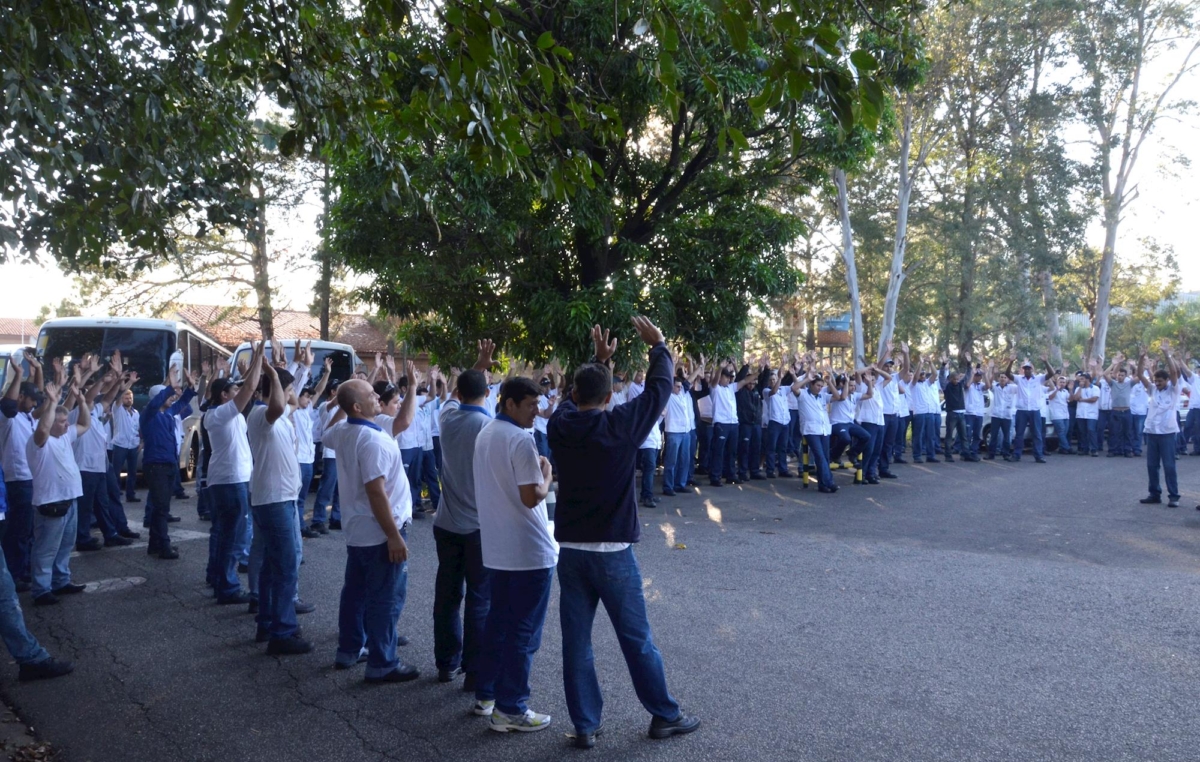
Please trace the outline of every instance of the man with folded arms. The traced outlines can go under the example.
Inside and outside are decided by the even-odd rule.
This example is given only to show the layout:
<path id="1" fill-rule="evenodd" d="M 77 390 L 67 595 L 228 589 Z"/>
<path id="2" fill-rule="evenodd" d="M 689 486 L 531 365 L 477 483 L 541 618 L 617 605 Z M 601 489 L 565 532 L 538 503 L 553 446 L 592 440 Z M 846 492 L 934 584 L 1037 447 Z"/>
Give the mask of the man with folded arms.
<path id="1" fill-rule="evenodd" d="M 38 426 L 26 445 L 26 453 L 33 481 L 34 528 L 32 550 L 32 590 L 34 606 L 58 604 L 60 595 L 81 593 L 85 585 L 71 583 L 69 559 L 76 540 L 77 508 L 76 503 L 83 493 L 81 475 L 72 450 L 73 443 L 92 426 L 89 405 L 81 403 L 78 422 L 73 425 L 68 423 L 69 408 L 58 405 L 60 389 L 54 384 L 49 382 L 39 413 Z M 67 390 L 68 399 L 78 398 L 77 390 L 84 368 L 77 364 L 75 375 Z"/>
<path id="2" fill-rule="evenodd" d="M 618 343 L 598 326 L 593 327 L 594 360 L 575 371 L 573 389 L 549 423 L 548 435 L 560 476 L 554 533 L 559 541 L 560 618 L 563 634 L 563 675 L 568 710 L 575 729 L 575 746 L 592 748 L 602 728 L 602 697 L 594 666 L 592 627 L 598 603 L 603 602 L 620 644 L 639 700 L 651 715 L 649 737 L 659 739 L 697 730 L 700 720 L 683 712 L 668 690 L 662 658 L 653 641 L 646 612 L 642 578 L 632 547 L 641 537 L 634 488 L 634 472 L 638 446 L 657 423 L 672 392 L 673 363 L 661 332 L 646 317 L 635 317 L 632 324 L 651 351 L 642 395 L 609 413 L 604 410 L 611 394 L 611 359 Z"/>

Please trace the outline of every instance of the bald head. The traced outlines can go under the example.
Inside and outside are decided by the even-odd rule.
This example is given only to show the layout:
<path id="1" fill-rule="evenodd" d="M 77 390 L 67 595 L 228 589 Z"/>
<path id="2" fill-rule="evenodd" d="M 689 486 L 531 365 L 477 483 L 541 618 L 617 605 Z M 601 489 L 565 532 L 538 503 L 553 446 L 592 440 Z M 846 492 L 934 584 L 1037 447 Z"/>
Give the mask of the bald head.
<path id="1" fill-rule="evenodd" d="M 340 385 L 337 392 L 337 404 L 345 412 L 348 417 L 359 418 L 372 418 L 380 413 L 379 399 L 373 388 L 367 381 L 359 379 L 352 379 Z"/>

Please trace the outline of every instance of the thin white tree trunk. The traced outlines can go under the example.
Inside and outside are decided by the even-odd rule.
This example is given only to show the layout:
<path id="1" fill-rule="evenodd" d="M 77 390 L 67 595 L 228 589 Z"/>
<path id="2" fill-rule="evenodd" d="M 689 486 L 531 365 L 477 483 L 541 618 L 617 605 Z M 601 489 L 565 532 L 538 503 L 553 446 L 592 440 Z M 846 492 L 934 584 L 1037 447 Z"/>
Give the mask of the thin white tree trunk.
<path id="1" fill-rule="evenodd" d="M 845 170 L 838 169 L 833 173 L 838 195 L 838 210 L 842 233 L 842 256 L 846 271 L 846 278 L 850 301 L 852 318 L 852 330 L 854 346 L 854 365 L 861 368 L 865 363 L 863 325 L 851 222 L 848 207 L 847 180 Z"/>
<path id="2" fill-rule="evenodd" d="M 1051 270 L 1045 270 L 1040 274 L 1042 289 L 1043 303 L 1046 313 L 1048 341 L 1049 345 L 1049 356 L 1052 364 L 1057 368 L 1061 368 L 1063 361 L 1061 347 L 1060 318 L 1056 303 L 1056 299 Z"/>
<path id="3" fill-rule="evenodd" d="M 904 266 L 907 238 L 907 224 L 912 188 L 912 181 L 909 165 L 912 137 L 912 105 L 906 102 L 904 108 L 903 130 L 900 137 L 899 154 L 899 176 L 897 200 L 896 233 L 877 353 L 877 357 L 882 357 L 888 342 L 892 340 L 895 328 L 895 320 L 899 296 L 906 274 Z"/>

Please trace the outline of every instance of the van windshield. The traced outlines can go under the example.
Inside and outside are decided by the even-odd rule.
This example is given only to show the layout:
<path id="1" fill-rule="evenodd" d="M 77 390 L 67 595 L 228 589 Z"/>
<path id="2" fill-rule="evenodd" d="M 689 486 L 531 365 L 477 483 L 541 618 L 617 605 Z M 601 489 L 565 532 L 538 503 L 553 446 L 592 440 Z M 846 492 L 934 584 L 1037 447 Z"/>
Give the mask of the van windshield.
<path id="1" fill-rule="evenodd" d="M 312 369 L 312 374 L 307 383 L 308 386 L 314 386 L 319 383 L 324 373 L 324 361 L 326 357 L 333 357 L 332 378 L 341 381 L 349 379 L 353 373 L 353 359 L 350 353 L 344 350 L 332 348 L 313 348 L 314 362 Z M 233 359 L 234 369 L 233 374 L 238 376 L 242 374 L 240 368 L 249 361 L 252 353 L 249 348 L 243 347 L 235 352 Z M 281 342 L 281 348 L 289 364 L 294 360 L 294 342 Z M 269 345 L 266 351 L 266 358 L 269 362 L 272 358 L 272 352 Z"/>
<path id="2" fill-rule="evenodd" d="M 87 352 L 99 352 L 102 360 L 107 363 L 114 351 L 120 349 L 125 369 L 136 371 L 140 379 L 133 387 L 136 405 L 140 406 L 146 402 L 149 388 L 162 382 L 166 375 L 170 354 L 174 351 L 175 337 L 171 331 L 149 329 L 93 326 L 65 327 L 43 327 L 38 340 L 38 354 L 45 359 L 62 357 L 68 368 Z"/>

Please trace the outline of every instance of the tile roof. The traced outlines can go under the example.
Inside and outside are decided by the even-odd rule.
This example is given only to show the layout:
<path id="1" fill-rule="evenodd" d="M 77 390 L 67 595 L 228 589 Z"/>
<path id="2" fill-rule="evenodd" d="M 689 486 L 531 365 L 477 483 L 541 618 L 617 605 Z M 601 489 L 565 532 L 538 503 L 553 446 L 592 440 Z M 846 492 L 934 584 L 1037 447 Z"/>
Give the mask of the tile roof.
<path id="1" fill-rule="evenodd" d="M 25 335 L 29 341 L 33 341 L 36 337 L 38 332 L 38 328 L 32 320 L 24 318 L 0 318 L 0 335 L 9 336 L 18 336 Z"/>
<path id="2" fill-rule="evenodd" d="M 230 350 L 247 341 L 255 340 L 261 336 L 256 310 L 252 308 L 208 305 L 180 305 L 177 311 L 178 318 L 193 325 Z M 388 334 L 364 315 L 341 315 L 331 326 L 331 340 L 350 344 L 363 360 L 377 352 L 387 351 Z M 274 314 L 274 333 L 281 338 L 320 339 L 320 320 L 307 312 L 288 310 L 277 310 Z"/>

